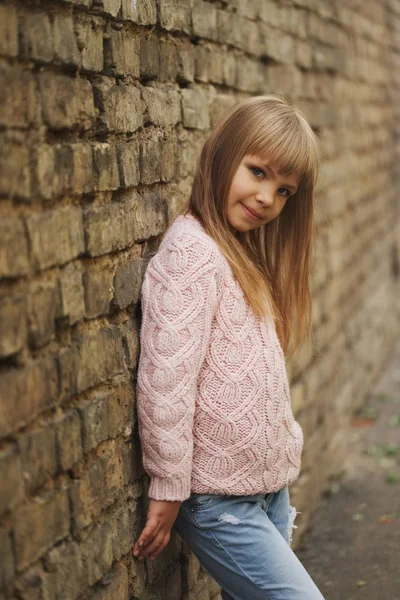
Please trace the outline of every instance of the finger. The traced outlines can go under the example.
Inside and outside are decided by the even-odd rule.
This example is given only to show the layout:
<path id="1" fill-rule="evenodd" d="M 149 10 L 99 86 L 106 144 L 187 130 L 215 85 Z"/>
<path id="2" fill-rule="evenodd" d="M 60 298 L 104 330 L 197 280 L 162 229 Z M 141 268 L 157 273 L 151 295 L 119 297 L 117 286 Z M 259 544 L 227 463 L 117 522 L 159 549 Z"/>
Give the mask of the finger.
<path id="1" fill-rule="evenodd" d="M 140 552 L 141 548 L 145 547 L 147 545 L 158 535 L 160 526 L 156 521 L 152 520 L 147 523 L 136 543 L 133 552 L 135 556 Z"/>
<path id="2" fill-rule="evenodd" d="M 170 533 L 168 532 L 164 537 L 162 542 L 155 550 L 151 551 L 150 556 L 149 555 L 150 560 L 154 560 L 163 550 L 168 544 L 170 540 Z"/>
<path id="3" fill-rule="evenodd" d="M 166 535 L 167 535 L 165 531 L 161 531 L 157 537 L 143 549 L 142 549 L 141 553 L 145 557 L 152 555 L 157 555 L 165 546 L 164 542 Z"/>

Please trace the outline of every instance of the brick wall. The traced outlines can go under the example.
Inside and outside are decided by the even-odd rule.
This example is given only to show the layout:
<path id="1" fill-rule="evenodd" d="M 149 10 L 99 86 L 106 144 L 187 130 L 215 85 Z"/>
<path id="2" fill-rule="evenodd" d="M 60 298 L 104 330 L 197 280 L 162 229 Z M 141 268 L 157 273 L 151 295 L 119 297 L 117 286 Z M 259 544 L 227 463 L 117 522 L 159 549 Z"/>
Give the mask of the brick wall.
<path id="1" fill-rule="evenodd" d="M 134 562 L 130 552 L 144 517 L 147 480 L 142 469 L 137 431 L 134 379 L 138 356 L 140 287 L 146 263 L 157 247 L 162 232 L 188 197 L 197 154 L 211 125 L 223 110 L 250 94 L 283 90 L 299 104 L 320 136 L 324 163 L 316 207 L 317 238 L 313 280 L 315 341 L 313 350 L 288 364 L 294 409 L 306 435 L 302 474 L 292 490 L 293 502 L 302 513 L 297 534 L 305 530 L 309 516 L 330 476 L 341 468 L 346 451 L 349 416 L 364 400 L 400 329 L 395 299 L 398 294 L 400 216 L 397 197 L 400 184 L 400 0 L 296 0 L 278 3 L 271 0 L 9 0 L 0 3 L 0 196 L 0 597 L 5 599 L 206 600 L 217 597 L 218 590 L 177 537 L 156 561 Z"/>

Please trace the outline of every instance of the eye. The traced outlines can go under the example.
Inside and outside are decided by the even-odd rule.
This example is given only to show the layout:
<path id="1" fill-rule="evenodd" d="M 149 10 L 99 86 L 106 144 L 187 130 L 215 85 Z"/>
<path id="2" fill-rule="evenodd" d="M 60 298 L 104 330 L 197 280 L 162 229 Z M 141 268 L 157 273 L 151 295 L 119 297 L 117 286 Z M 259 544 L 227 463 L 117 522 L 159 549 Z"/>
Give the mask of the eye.
<path id="1" fill-rule="evenodd" d="M 286 188 L 280 188 L 279 191 L 281 195 L 285 198 L 289 198 L 291 194 L 290 195 L 290 191 Z"/>
<path id="2" fill-rule="evenodd" d="M 253 166 L 249 168 L 257 178 L 260 178 L 260 175 L 263 176 L 265 175 L 264 171 L 258 167 L 254 166 Z"/>

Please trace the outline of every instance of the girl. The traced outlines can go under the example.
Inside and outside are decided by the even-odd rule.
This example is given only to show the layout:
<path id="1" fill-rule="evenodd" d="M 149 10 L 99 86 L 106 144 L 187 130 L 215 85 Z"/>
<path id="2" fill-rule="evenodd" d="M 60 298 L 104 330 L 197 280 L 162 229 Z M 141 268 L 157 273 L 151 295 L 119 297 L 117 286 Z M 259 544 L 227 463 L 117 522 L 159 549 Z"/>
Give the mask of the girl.
<path id="1" fill-rule="evenodd" d="M 299 474 L 304 434 L 292 415 L 284 354 L 297 349 L 302 341 L 310 338 L 311 318 L 309 278 L 313 225 L 313 197 L 319 163 L 316 138 L 301 112 L 282 96 L 269 95 L 250 98 L 235 107 L 223 117 L 204 144 L 188 207 L 169 227 L 155 256 L 149 261 L 142 289 L 142 323 L 137 395 L 139 424 L 145 468 L 150 477 L 147 523 L 133 549 L 134 557 L 154 559 L 168 543 L 173 525 L 222 589 L 222 600 L 321 600 L 322 595 L 290 547 L 295 508 L 290 507 L 288 489 Z"/>

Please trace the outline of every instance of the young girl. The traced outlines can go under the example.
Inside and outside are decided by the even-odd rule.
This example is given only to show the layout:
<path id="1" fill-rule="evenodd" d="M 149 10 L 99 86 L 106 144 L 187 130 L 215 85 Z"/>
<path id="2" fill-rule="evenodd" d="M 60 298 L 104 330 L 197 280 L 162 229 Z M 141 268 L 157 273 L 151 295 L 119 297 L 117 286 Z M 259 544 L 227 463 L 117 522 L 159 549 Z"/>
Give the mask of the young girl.
<path id="1" fill-rule="evenodd" d="M 313 226 L 313 197 L 319 162 L 316 138 L 301 112 L 283 97 L 269 95 L 250 98 L 236 106 L 220 120 L 203 147 L 187 211 L 179 215 L 168 229 L 155 256 L 149 262 L 142 289 L 141 352 L 138 371 L 137 401 L 144 465 L 150 477 L 148 520 L 132 551 L 135 557 L 154 559 L 168 543 L 173 525 L 221 588 L 223 600 L 321 600 L 322 595 L 290 547 L 295 508 L 290 507 L 288 488 L 299 476 L 303 437 L 301 428 L 292 415 L 284 352 L 295 351 L 303 340 L 310 338 L 311 307 L 309 281 Z"/>

